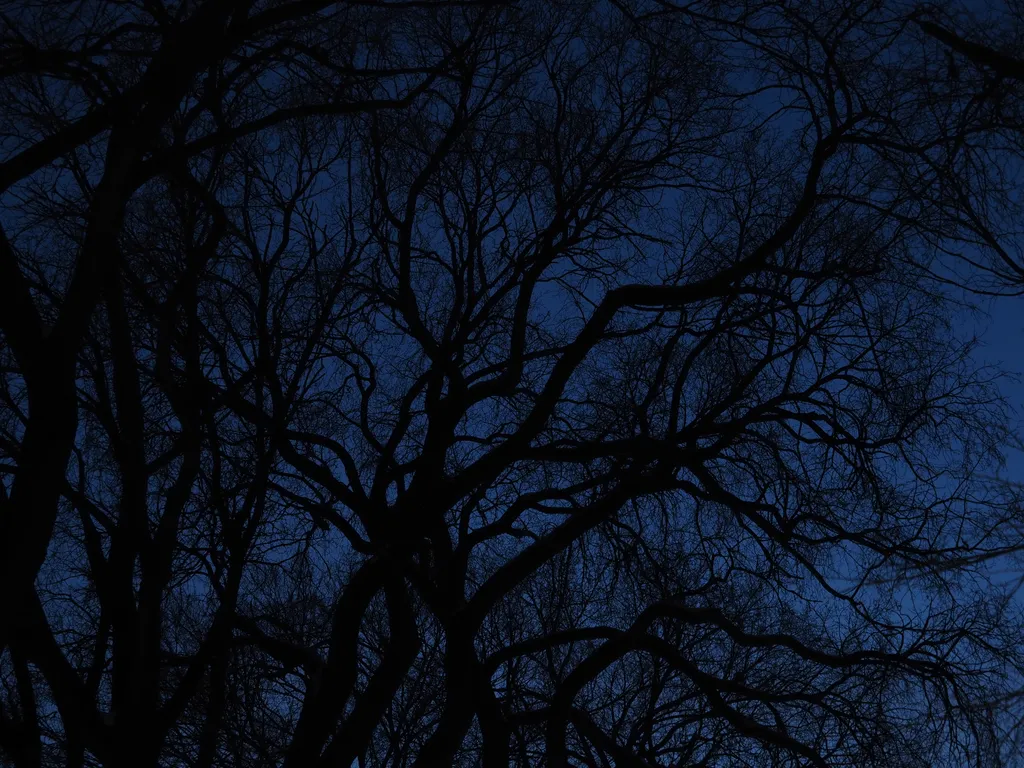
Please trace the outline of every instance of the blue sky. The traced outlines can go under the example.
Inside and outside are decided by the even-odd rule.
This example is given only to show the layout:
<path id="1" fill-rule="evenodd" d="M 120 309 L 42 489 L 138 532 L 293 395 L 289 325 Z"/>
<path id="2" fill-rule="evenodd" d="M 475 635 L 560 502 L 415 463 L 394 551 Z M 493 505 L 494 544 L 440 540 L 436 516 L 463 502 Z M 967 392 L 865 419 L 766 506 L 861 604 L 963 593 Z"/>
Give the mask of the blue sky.
<path id="1" fill-rule="evenodd" d="M 1000 388 L 1013 410 L 1012 416 L 1017 433 L 1024 439 L 1024 295 L 985 299 L 977 303 L 979 308 L 977 313 L 966 313 L 956 322 L 965 335 L 975 334 L 981 343 L 975 354 L 975 358 L 979 363 L 997 366 L 1011 375 L 1001 378 Z M 1012 481 L 1024 483 L 1024 452 L 1008 449 L 1007 454 L 1006 478 Z"/>

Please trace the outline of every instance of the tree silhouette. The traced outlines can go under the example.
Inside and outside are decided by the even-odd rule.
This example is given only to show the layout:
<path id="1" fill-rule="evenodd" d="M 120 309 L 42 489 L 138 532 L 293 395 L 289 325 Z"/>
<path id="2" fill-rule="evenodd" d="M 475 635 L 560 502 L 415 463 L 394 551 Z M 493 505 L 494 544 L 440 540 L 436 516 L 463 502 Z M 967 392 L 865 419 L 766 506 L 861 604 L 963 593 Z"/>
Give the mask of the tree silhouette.
<path id="1" fill-rule="evenodd" d="M 0 656 L 0 757 L 14 766 L 687 765 L 991 765 L 1014 757 L 1005 747 L 1012 714 L 994 703 L 1020 685 L 1019 610 L 983 565 L 1022 543 L 1014 492 L 986 479 L 1008 434 L 994 378 L 955 337 L 939 272 L 952 249 L 979 245 L 952 180 L 966 145 L 993 132 L 989 95 L 933 58 L 934 32 L 899 3 L 823 2 L 282 2 L 14 4 L 0 17 L 5 95 L 0 320 L 3 335 Z M 991 173 L 971 194 L 1000 194 Z"/>

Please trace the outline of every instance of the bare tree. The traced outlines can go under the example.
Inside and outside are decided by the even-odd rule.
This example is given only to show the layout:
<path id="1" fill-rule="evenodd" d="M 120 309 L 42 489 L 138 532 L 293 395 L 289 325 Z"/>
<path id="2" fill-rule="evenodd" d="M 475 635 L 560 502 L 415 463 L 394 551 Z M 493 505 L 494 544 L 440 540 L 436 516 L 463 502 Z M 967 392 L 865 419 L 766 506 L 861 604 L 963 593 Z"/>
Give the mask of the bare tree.
<path id="1" fill-rule="evenodd" d="M 956 144 L 989 119 L 936 84 L 908 9 L 882 3 L 398 2 L 20 7 L 3 16 L 6 160 L 3 268 L 3 576 L 0 748 L 12 765 L 288 765 L 991 765 L 1006 757 L 1003 713 L 990 704 L 1020 676 L 1016 606 L 977 564 L 1020 545 L 1014 496 L 984 478 L 1007 434 L 994 380 L 951 335 L 948 300 L 933 280 L 936 248 L 972 241 L 958 202 L 934 184 Z M 892 580 L 911 569 L 928 575 L 909 586 Z"/>

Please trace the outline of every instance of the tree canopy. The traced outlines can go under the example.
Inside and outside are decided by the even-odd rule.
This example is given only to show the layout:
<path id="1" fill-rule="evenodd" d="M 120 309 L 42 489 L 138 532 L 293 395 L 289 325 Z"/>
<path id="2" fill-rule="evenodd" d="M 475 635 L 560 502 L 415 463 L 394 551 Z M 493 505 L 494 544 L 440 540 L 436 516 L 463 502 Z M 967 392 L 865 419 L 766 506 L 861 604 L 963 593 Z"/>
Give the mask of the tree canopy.
<path id="1" fill-rule="evenodd" d="M 875 0 L 108 0 L 0 2 L 0 763 L 15 768 L 462 766 L 990 766 L 1016 764 L 1024 656 L 1020 604 L 992 571 L 1024 546 L 1020 493 L 997 477 L 1003 450 L 1014 438 L 997 371 L 981 366 L 956 322 L 959 285 L 979 293 L 1019 291 L 1024 271 L 1017 240 L 1024 22 L 999 36 L 978 9 Z"/>

